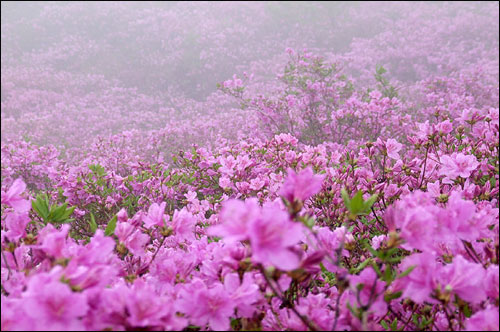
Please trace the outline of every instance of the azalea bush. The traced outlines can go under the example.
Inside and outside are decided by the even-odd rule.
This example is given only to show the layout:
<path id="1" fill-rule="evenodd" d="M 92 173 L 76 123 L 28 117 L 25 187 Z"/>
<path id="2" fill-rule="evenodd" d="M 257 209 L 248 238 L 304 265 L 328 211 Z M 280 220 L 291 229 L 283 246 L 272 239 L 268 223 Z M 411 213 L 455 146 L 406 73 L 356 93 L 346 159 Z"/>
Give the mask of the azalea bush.
<path id="1" fill-rule="evenodd" d="M 254 330 L 295 330 L 454 331 L 499 329 L 499 123 L 498 28 L 498 3 L 387 3 L 379 11 L 375 4 L 274 4 L 215 5 L 167 4 L 144 9 L 113 3 L 100 4 L 100 15 L 90 15 L 92 4 L 29 4 L 32 17 L 25 17 L 19 7 L 6 7 L 10 16 L 30 23 L 21 28 L 2 15 L 2 79 L 1 212 L 1 330 Z M 118 42 L 136 38 L 141 48 L 116 48 L 114 55 L 128 54 L 125 60 L 108 63 L 101 57 Z M 257 35 L 277 20 L 282 24 L 273 33 Z M 369 31 L 352 26 L 356 20 L 372 25 Z M 99 31 L 80 32 L 86 23 L 98 27 Z M 114 23 L 127 27 L 118 33 L 108 27 Z M 44 37 L 32 41 L 31 32 Z M 314 39 L 314 49 L 303 49 Z M 228 20 L 218 19 L 221 10 Z M 248 44 L 236 43 L 244 36 Z"/>

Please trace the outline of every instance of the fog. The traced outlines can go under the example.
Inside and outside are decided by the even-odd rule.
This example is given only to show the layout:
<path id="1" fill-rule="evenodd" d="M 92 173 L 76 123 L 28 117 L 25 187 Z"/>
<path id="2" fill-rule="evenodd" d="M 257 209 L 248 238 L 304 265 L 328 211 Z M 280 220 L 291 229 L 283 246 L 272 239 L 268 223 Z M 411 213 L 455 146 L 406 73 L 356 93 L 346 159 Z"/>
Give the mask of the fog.
<path id="1" fill-rule="evenodd" d="M 499 93 L 499 2 L 13 2 L 1 1 L 0 280 L 1 331 L 163 331 L 436 331 L 499 331 Z"/>
<path id="2" fill-rule="evenodd" d="M 253 75 L 247 83 L 247 92 L 267 94 L 279 87 L 276 77 L 282 72 L 288 60 L 287 48 L 301 52 L 306 50 L 338 64 L 344 73 L 361 87 L 373 84 L 376 67 L 383 65 L 390 81 L 411 99 L 415 83 L 431 77 L 461 75 L 480 69 L 485 78 L 498 86 L 498 2 L 445 3 L 441 2 L 424 3 L 306 2 L 56 2 L 1 2 L 2 141 L 22 136 L 25 140 L 39 144 L 53 144 L 70 148 L 89 145 L 96 137 L 132 131 L 166 130 L 170 132 L 168 140 L 192 142 L 200 139 L 190 136 L 193 132 L 204 132 L 195 121 L 206 123 L 213 120 L 212 126 L 232 127 L 239 123 L 216 122 L 215 118 L 239 105 L 216 88 L 218 83 L 234 78 Z M 236 129 L 230 133 L 216 133 L 215 138 L 236 136 Z"/>

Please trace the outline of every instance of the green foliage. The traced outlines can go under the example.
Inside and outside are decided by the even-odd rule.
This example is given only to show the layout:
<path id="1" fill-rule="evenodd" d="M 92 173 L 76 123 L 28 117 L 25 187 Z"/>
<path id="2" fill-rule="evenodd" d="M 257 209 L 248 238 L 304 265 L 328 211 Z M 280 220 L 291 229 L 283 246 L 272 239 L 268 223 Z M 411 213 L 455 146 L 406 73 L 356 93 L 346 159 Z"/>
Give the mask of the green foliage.
<path id="1" fill-rule="evenodd" d="M 298 218 L 300 222 L 301 222 L 307 227 L 310 229 L 314 226 L 316 222 L 315 218 L 314 218 L 310 216 L 301 216 Z"/>
<path id="2" fill-rule="evenodd" d="M 93 173 L 98 177 L 102 177 L 106 175 L 106 171 L 105 171 L 104 167 L 98 164 L 93 164 L 89 166 L 89 168 L 92 172 Z"/>
<path id="3" fill-rule="evenodd" d="M 98 227 L 98 226 L 95 220 L 94 214 L 91 211 L 90 214 L 90 229 L 93 235 L 93 232 L 94 234 Z"/>
<path id="4" fill-rule="evenodd" d="M 383 66 L 379 65 L 376 68 L 376 72 L 374 76 L 378 84 L 377 85 L 378 88 L 383 95 L 384 97 L 393 98 L 398 98 L 399 96 L 397 90 L 399 90 L 392 85 L 391 85 L 387 78 L 386 79 L 383 75 L 388 72 L 387 71 Z"/>
<path id="5" fill-rule="evenodd" d="M 108 223 L 105 229 L 105 234 L 106 236 L 110 236 L 113 235 L 116 227 L 117 220 L 117 216 L 115 214 Z"/>
<path id="6" fill-rule="evenodd" d="M 358 215 L 369 215 L 371 208 L 377 199 L 378 195 L 376 194 L 373 195 L 365 201 L 363 198 L 363 194 L 361 190 L 357 192 L 351 200 L 346 190 L 342 188 L 341 195 L 343 199 L 344 203 L 346 207 L 349 212 L 349 220 L 355 220 Z"/>
<path id="7" fill-rule="evenodd" d="M 67 223 L 75 220 L 68 217 L 74 212 L 75 207 L 68 208 L 66 202 L 61 205 L 51 205 L 48 198 L 47 194 L 43 193 L 37 195 L 36 200 L 32 201 L 32 207 L 33 209 L 43 221 L 45 225 L 49 223 L 58 224 Z"/>

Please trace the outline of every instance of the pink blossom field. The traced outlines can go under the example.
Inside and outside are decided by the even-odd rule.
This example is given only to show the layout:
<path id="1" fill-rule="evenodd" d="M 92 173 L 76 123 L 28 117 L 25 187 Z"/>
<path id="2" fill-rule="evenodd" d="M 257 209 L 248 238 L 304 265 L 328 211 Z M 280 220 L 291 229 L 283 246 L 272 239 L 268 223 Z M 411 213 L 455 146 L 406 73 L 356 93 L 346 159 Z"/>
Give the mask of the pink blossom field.
<path id="1" fill-rule="evenodd" d="M 499 330 L 499 2 L 1 2 L 1 330 L 180 331 L 302 331 L 450 331 Z"/>

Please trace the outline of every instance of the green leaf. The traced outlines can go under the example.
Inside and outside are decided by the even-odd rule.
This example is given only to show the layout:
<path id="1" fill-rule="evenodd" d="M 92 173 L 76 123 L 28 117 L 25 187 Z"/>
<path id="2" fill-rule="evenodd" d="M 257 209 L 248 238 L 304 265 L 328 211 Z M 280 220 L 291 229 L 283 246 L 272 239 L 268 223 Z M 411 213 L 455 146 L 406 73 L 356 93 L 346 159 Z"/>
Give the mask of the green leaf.
<path id="1" fill-rule="evenodd" d="M 364 208 L 363 194 L 361 190 L 359 190 L 351 200 L 350 205 L 351 203 L 351 213 L 355 215 L 360 214 L 358 213 L 363 212 Z"/>
<path id="2" fill-rule="evenodd" d="M 416 265 L 412 266 L 411 266 L 404 271 L 396 277 L 398 278 L 402 278 L 408 276 L 416 267 Z"/>
<path id="3" fill-rule="evenodd" d="M 345 205 L 349 212 L 350 210 L 351 212 L 351 202 L 348 194 L 344 187 L 342 190 L 341 188 L 341 195 L 343 199 Z"/>
<path id="4" fill-rule="evenodd" d="M 372 259 L 366 259 L 366 260 L 359 264 L 358 267 L 355 268 L 353 272 L 357 273 L 363 270 L 366 266 L 372 262 Z"/>
<path id="5" fill-rule="evenodd" d="M 417 314 L 413 314 L 412 316 L 412 320 L 415 325 L 418 326 L 420 325 L 419 322 Z"/>
<path id="6" fill-rule="evenodd" d="M 117 220 L 117 216 L 115 215 L 108 223 L 105 230 L 105 234 L 106 236 L 110 236 L 115 233 L 114 232 L 116 227 Z"/>
<path id="7" fill-rule="evenodd" d="M 386 294 L 384 296 L 384 300 L 389 303 L 390 302 L 393 300 L 398 298 L 401 297 L 402 293 L 402 291 L 398 291 L 398 292 Z"/>
<path id="8" fill-rule="evenodd" d="M 384 272 L 384 276 L 383 280 L 388 284 L 392 283 L 393 279 L 394 280 L 393 276 L 393 272 L 392 268 L 390 264 L 386 264 L 386 268 Z"/>
<path id="9" fill-rule="evenodd" d="M 33 200 L 32 202 L 32 206 L 33 208 L 42 219 L 46 222 L 49 215 L 49 207 L 48 198 L 46 194 L 39 194 L 34 202 Z"/>
<path id="10" fill-rule="evenodd" d="M 378 257 L 380 256 L 379 252 L 374 249 L 369 245 L 366 246 L 366 247 L 374 257 Z"/>
<path id="11" fill-rule="evenodd" d="M 371 208 L 377 199 L 378 198 L 378 194 L 373 194 L 369 199 L 365 201 L 364 206 L 365 213 L 366 212 L 368 212 Z"/>
<path id="12" fill-rule="evenodd" d="M 388 71 L 381 65 L 379 66 L 377 66 L 376 71 L 376 72 L 378 75 L 382 75 Z"/>
<path id="13" fill-rule="evenodd" d="M 359 317 L 359 313 L 356 307 L 353 308 L 350 304 L 351 303 L 347 303 L 346 305 L 349 310 L 353 315 L 353 316 L 358 317 Z"/>
<path id="14" fill-rule="evenodd" d="M 464 307 L 463 308 L 464 315 L 468 318 L 470 318 L 472 313 L 470 308 L 468 304 L 466 303 Z"/>
<path id="15" fill-rule="evenodd" d="M 90 229 L 92 233 L 96 233 L 94 232 L 97 230 L 98 226 L 95 220 L 95 218 L 92 212 L 90 212 Z"/>
<path id="16" fill-rule="evenodd" d="M 311 230 L 314 225 L 315 225 L 315 219 L 312 217 L 304 217 L 306 218 L 301 218 L 302 223 Z"/>
<path id="17" fill-rule="evenodd" d="M 62 217 L 63 219 L 67 219 L 70 215 L 72 215 L 76 207 L 74 206 L 67 209 L 66 209 Z"/>
<path id="18" fill-rule="evenodd" d="M 372 266 L 377 274 L 377 275 L 379 278 L 382 277 L 382 274 L 379 267 L 378 267 L 377 263 L 373 262 L 372 262 L 371 266 Z"/>
<path id="19" fill-rule="evenodd" d="M 62 221 L 61 217 L 62 217 L 66 209 L 66 207 L 67 203 L 62 204 L 64 205 L 58 206 L 55 205 L 51 206 L 51 207 L 49 215 L 49 222 L 54 222 L 58 223 Z"/>
<path id="20" fill-rule="evenodd" d="M 54 223 L 66 223 L 72 221 L 72 219 L 68 219 L 69 216 L 74 212 L 75 208 L 76 207 L 72 207 L 68 209 L 67 208 L 67 203 L 63 203 L 63 204 L 58 206 L 54 205 L 50 206 L 50 211 L 46 219 L 47 222 Z"/>
<path id="21" fill-rule="evenodd" d="M 105 171 L 104 167 L 98 164 L 92 164 L 94 165 L 89 165 L 89 168 L 93 173 L 99 177 L 106 175 L 106 171 Z"/>
<path id="22" fill-rule="evenodd" d="M 393 322 L 392 322 L 390 326 L 392 331 L 396 331 L 397 329 L 398 320 L 396 317 Z"/>
<path id="23" fill-rule="evenodd" d="M 218 242 L 222 239 L 221 238 L 213 236 L 207 239 L 208 241 L 208 243 L 217 242 Z"/>

